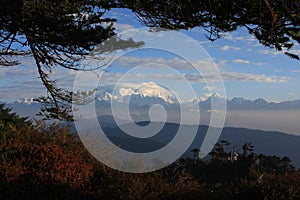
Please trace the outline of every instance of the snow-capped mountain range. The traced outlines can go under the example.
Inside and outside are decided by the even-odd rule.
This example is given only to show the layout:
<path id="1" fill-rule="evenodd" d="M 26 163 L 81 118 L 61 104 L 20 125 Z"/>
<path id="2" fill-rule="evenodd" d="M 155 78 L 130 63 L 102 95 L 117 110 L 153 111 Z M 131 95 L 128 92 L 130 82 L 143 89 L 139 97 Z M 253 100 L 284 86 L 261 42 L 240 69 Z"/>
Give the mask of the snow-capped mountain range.
<path id="1" fill-rule="evenodd" d="M 129 103 L 135 105 L 168 104 L 177 104 L 182 101 L 176 97 L 174 93 L 166 88 L 153 82 L 149 82 L 147 83 L 142 83 L 139 87 L 135 88 L 129 87 L 118 87 L 114 89 L 113 86 L 109 86 L 109 85 L 99 89 L 97 93 L 97 99 L 100 101 L 116 101 L 120 103 Z"/>
<path id="2" fill-rule="evenodd" d="M 164 87 L 154 83 L 146 83 L 139 86 L 141 87 L 131 87 L 130 85 L 118 87 L 114 89 L 112 86 L 99 87 L 95 95 L 96 112 L 98 117 L 102 117 L 100 121 L 103 121 L 103 116 L 106 121 L 112 121 L 116 117 L 120 119 L 124 124 L 128 123 L 127 114 L 127 110 L 121 110 L 128 107 L 130 115 L 134 121 L 149 121 L 149 107 L 155 104 L 163 105 L 167 114 L 167 121 L 174 123 L 181 123 L 181 113 L 186 113 L 183 123 L 188 124 L 193 124 L 200 109 L 201 117 L 199 124 L 209 124 L 212 112 L 219 112 L 218 108 L 212 110 L 211 101 L 219 102 L 226 102 L 227 106 L 227 110 L 225 126 L 252 128 L 266 130 L 276 130 L 294 134 L 299 132 L 300 100 L 295 100 L 279 102 L 270 102 L 261 98 L 253 100 L 246 99 L 241 97 L 230 99 L 226 99 L 218 94 L 208 94 L 201 97 L 184 100 L 178 99 L 173 92 Z M 15 112 L 24 117 L 37 118 L 36 114 L 41 110 L 41 105 L 28 97 L 16 101 L 12 103 L 6 103 L 6 107 L 10 107 Z M 116 116 L 112 116 L 111 102 L 116 103 L 116 108 L 121 112 Z M 153 112 L 153 120 L 160 120 L 161 112 Z M 85 116 L 87 119 L 89 116 Z"/>
<path id="3" fill-rule="evenodd" d="M 283 109 L 284 110 L 289 109 L 296 110 L 300 110 L 300 100 L 295 100 L 279 102 L 270 102 L 265 100 L 261 98 L 253 100 L 246 99 L 241 97 L 236 97 L 229 100 L 216 93 L 212 94 L 205 94 L 204 96 L 190 99 L 185 101 L 179 98 L 177 98 L 175 94 L 167 88 L 156 83 L 152 82 L 142 83 L 139 87 L 125 86 L 121 86 L 114 88 L 114 85 L 109 85 L 103 86 L 98 89 L 96 95 L 96 99 L 98 103 L 110 104 L 112 100 L 121 103 L 125 103 L 130 104 L 134 106 L 145 106 L 149 105 L 158 104 L 172 106 L 176 106 L 179 104 L 187 106 L 194 105 L 198 103 L 201 109 L 210 109 L 211 101 L 225 101 L 227 104 L 227 109 L 232 110 L 279 110 Z M 23 104 L 29 106 L 32 104 L 39 104 L 34 101 L 32 97 L 27 98 L 19 99 L 13 103 L 9 103 L 8 106 L 16 107 L 18 105 Z"/>

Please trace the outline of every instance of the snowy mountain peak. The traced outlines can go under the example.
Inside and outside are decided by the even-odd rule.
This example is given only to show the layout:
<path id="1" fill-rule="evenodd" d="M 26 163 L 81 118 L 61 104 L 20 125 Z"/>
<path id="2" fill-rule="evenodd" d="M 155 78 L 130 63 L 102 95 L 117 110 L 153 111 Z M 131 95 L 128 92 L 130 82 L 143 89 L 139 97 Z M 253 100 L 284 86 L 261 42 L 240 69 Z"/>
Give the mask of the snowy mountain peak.
<path id="1" fill-rule="evenodd" d="M 110 92 L 105 92 L 105 94 L 103 96 L 98 98 L 100 100 L 108 101 L 112 99 L 112 94 L 108 93 Z"/>
<path id="2" fill-rule="evenodd" d="M 224 97 L 217 93 L 209 94 L 211 93 L 207 93 L 202 96 L 197 98 L 195 98 L 195 97 L 189 100 L 188 102 L 192 103 L 199 102 L 211 101 L 213 99 L 225 99 Z"/>
<path id="3" fill-rule="evenodd" d="M 217 93 L 215 93 L 211 94 L 208 98 L 209 99 L 224 99 L 226 98 Z"/>
<path id="4" fill-rule="evenodd" d="M 176 101 L 176 96 L 170 91 L 166 88 L 153 82 L 149 82 L 143 84 L 138 88 L 135 91 L 135 92 L 143 97 L 157 97 L 163 99 L 165 102 L 170 103 L 175 103 Z"/>
<path id="5" fill-rule="evenodd" d="M 118 91 L 118 93 L 121 97 L 128 96 L 135 94 L 137 94 L 136 91 L 132 90 L 134 89 L 128 88 L 120 88 Z"/>
<path id="6" fill-rule="evenodd" d="M 33 97 L 29 98 L 25 97 L 26 98 L 16 100 L 17 103 L 23 103 L 27 105 L 29 105 L 33 103 L 35 103 L 34 98 Z"/>
<path id="7" fill-rule="evenodd" d="M 113 92 L 112 86 L 108 86 L 103 90 L 101 94 L 98 95 L 98 100 L 101 101 L 108 101 L 115 100 L 119 102 L 128 102 L 128 101 L 131 97 L 136 101 L 146 103 L 145 100 L 155 102 L 157 99 L 159 103 L 160 102 L 162 101 L 166 103 L 171 104 L 178 102 L 178 101 L 175 95 L 171 91 L 164 87 L 156 83 L 152 82 L 145 82 L 147 83 L 143 83 L 137 87 L 133 87 L 123 86 L 116 88 Z M 152 102 L 147 102 L 150 103 Z"/>

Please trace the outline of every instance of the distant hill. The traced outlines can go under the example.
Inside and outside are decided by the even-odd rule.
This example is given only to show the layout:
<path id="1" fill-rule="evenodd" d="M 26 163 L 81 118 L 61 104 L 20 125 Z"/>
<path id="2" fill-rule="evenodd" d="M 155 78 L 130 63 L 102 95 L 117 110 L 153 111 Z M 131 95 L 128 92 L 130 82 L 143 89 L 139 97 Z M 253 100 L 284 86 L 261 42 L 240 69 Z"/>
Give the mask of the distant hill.
<path id="1" fill-rule="evenodd" d="M 227 99 L 217 94 L 207 94 L 202 97 L 182 100 L 175 97 L 173 93 L 163 86 L 153 83 L 146 83 L 137 88 L 132 88 L 128 86 L 121 86 L 114 91 L 111 85 L 107 85 L 100 88 L 95 95 L 95 107 L 97 116 L 105 117 L 113 114 L 111 107 L 113 102 L 113 107 L 119 112 L 113 116 L 126 121 L 127 117 L 127 107 L 130 111 L 130 114 L 134 121 L 149 121 L 149 110 L 152 105 L 160 104 L 163 107 L 167 114 L 166 122 L 173 123 L 178 123 L 183 119 L 185 124 L 196 124 L 194 119 L 198 119 L 198 114 L 202 115 L 198 124 L 203 124 L 208 125 L 211 120 L 211 113 L 224 110 L 216 108 L 212 109 L 211 104 L 212 101 L 223 106 L 222 102 L 227 105 L 227 110 L 225 126 L 230 127 L 243 127 L 252 129 L 269 130 L 275 130 L 287 133 L 298 134 L 299 128 L 300 104 L 300 100 L 294 100 L 278 102 L 273 102 L 267 101 L 261 98 L 255 100 L 251 100 L 240 97 L 236 97 L 231 99 Z M 39 103 L 33 101 L 33 98 L 23 98 L 12 102 L 6 103 L 6 107 L 10 107 L 13 111 L 18 113 L 20 116 L 41 119 L 42 117 L 35 115 L 40 112 L 41 106 Z M 157 121 L 166 121 L 164 120 L 158 120 L 161 115 L 160 109 L 152 109 L 153 119 Z M 181 119 L 181 114 L 185 114 L 185 117 Z M 88 118 L 88 115 L 83 117 Z"/>
<path id="2" fill-rule="evenodd" d="M 242 145 L 246 142 L 250 142 L 254 145 L 256 153 L 260 153 L 268 155 L 287 156 L 292 160 L 294 165 L 298 168 L 300 168 L 300 158 L 299 154 L 300 150 L 300 136 L 297 136 L 275 131 L 267 131 L 227 127 L 222 130 L 221 136 L 218 140 L 226 140 L 231 143 L 230 148 L 234 146 L 236 151 L 242 151 Z M 120 127 L 114 126 L 112 122 L 108 122 L 106 117 L 105 120 L 100 123 L 107 137 L 115 144 L 126 150 L 139 153 L 153 151 L 161 148 L 172 140 L 178 130 L 179 124 L 171 123 L 166 123 L 160 132 L 153 136 L 146 139 L 133 137 L 123 132 Z M 200 148 L 209 126 L 199 125 L 196 137 L 188 150 L 184 153 L 182 157 L 192 157 L 191 149 L 196 148 Z M 188 130 L 193 130 L 196 126 L 188 125 L 183 125 Z M 149 124 L 149 122 L 139 122 L 138 125 L 145 126 Z M 130 130 L 131 124 L 126 124 L 121 126 L 123 126 Z M 75 132 L 75 126 L 71 127 Z"/>
<path id="3" fill-rule="evenodd" d="M 262 99 L 258 99 L 253 101 L 242 98 L 234 98 L 231 100 L 227 100 L 229 111 L 225 125 L 230 126 L 255 127 L 260 123 L 265 124 L 265 126 L 259 126 L 268 129 L 273 128 L 279 130 L 289 130 L 293 128 L 290 132 L 300 135 L 298 131 L 299 126 L 298 119 L 299 114 L 297 111 L 300 107 L 300 100 L 289 101 L 278 103 L 268 102 Z M 229 140 L 238 151 L 245 142 L 252 142 L 257 153 L 262 153 L 271 155 L 286 156 L 290 157 L 295 165 L 300 169 L 300 136 L 295 136 L 280 132 L 256 130 L 241 128 L 224 128 L 220 140 Z M 173 123 L 166 123 L 162 131 L 148 140 L 133 138 L 126 134 L 122 133 L 121 129 L 116 126 L 113 121 L 113 117 L 105 114 L 103 107 L 110 107 L 105 104 L 100 107 L 98 114 L 103 114 L 99 117 L 101 125 L 106 127 L 105 132 L 116 144 L 120 144 L 122 148 L 138 152 L 145 152 L 154 150 L 162 147 L 170 141 L 176 132 L 179 124 Z M 120 89 L 118 98 L 123 99 L 128 96 L 127 93 L 134 93 L 136 98 L 133 104 L 138 106 L 139 98 L 150 100 L 154 103 L 159 103 L 163 98 L 166 103 L 162 105 L 167 105 L 172 109 L 172 105 L 177 103 L 172 103 L 173 97 L 171 93 L 167 93 L 164 88 L 161 87 L 160 93 L 151 93 L 148 88 L 143 87 L 139 90 L 135 91 Z M 6 104 L 6 107 L 10 107 L 16 112 L 22 116 L 27 116 L 39 118 L 33 114 L 38 113 L 41 107 L 38 103 L 34 102 L 32 98 L 25 98 L 12 103 Z M 201 145 L 208 126 L 200 126 L 194 142 L 190 148 L 199 148 Z M 209 106 L 211 98 L 222 98 L 217 95 L 213 95 L 205 99 L 196 99 L 195 101 L 200 103 L 202 110 Z M 137 121 L 148 120 L 143 117 L 142 113 L 136 112 L 132 117 Z M 98 98 L 97 102 L 104 102 L 109 101 L 105 98 Z M 124 120 L 120 123 L 124 126 L 129 126 L 128 121 Z M 188 150 L 183 156 L 189 156 L 193 155 Z M 147 122 L 140 122 L 140 125 L 149 123 Z M 237 110 L 234 116 L 233 110 Z M 186 125 L 193 129 L 192 125 Z M 291 117 L 286 115 L 292 113 Z M 249 109 L 253 111 L 244 110 L 242 109 Z M 153 100 L 153 96 L 158 97 Z M 271 111 L 266 113 L 266 109 Z M 176 116 L 175 114 L 170 116 Z"/>

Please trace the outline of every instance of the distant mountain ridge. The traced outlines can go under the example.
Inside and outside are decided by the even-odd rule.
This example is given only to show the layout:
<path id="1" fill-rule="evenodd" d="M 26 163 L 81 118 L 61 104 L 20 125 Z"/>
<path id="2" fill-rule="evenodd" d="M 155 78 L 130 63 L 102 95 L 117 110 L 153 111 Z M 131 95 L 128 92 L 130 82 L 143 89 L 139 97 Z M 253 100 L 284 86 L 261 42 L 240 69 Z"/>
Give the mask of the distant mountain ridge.
<path id="1" fill-rule="evenodd" d="M 224 139 L 230 141 L 233 145 L 237 145 L 241 146 L 244 142 L 252 142 L 254 145 L 257 153 L 262 153 L 272 155 L 285 156 L 289 156 L 297 167 L 300 168 L 300 159 L 299 155 L 300 149 L 300 136 L 291 135 L 285 134 L 281 132 L 256 130 L 241 128 L 224 128 L 220 140 Z M 154 138 L 153 144 L 147 144 L 140 141 L 136 142 L 135 140 L 129 139 L 120 134 L 120 128 L 116 127 L 112 116 L 99 116 L 100 125 L 105 127 L 104 129 L 109 133 L 116 144 L 121 144 L 122 147 L 126 148 L 126 144 L 128 148 L 143 146 L 144 150 L 148 150 L 154 147 L 162 147 L 168 140 L 168 135 L 171 137 L 178 124 L 166 123 L 166 127 L 161 135 L 165 137 L 159 138 Z M 227 100 L 228 106 L 230 110 L 230 103 L 241 109 L 246 109 L 242 106 L 247 105 L 247 109 L 251 105 L 256 107 L 261 106 L 269 106 L 269 110 L 273 106 L 279 106 L 281 108 L 298 109 L 300 104 L 300 100 L 288 101 L 278 103 L 268 102 L 262 99 L 254 100 L 249 100 L 242 98 L 234 98 L 231 100 Z M 6 104 L 6 107 L 12 107 L 14 112 L 22 113 L 22 116 L 32 116 L 40 110 L 40 104 L 32 101 L 32 98 L 25 98 L 12 103 Z M 191 148 L 199 147 L 200 142 L 203 140 L 203 133 L 207 131 L 207 126 L 199 126 L 199 133 L 196 138 L 194 143 L 191 146 Z M 206 101 L 206 105 L 210 103 L 209 97 L 206 100 L 202 101 L 203 105 Z M 188 150 L 184 155 L 192 156 Z M 123 121 L 122 126 L 128 124 L 128 121 Z M 212 98 L 219 98 L 216 94 Z M 140 118 L 137 114 L 136 119 Z M 147 98 L 151 99 L 152 97 L 148 96 Z M 128 143 L 124 142 L 126 141 L 131 141 Z M 142 121 L 137 123 L 143 123 Z"/>
<path id="2" fill-rule="evenodd" d="M 228 110 L 300 110 L 300 100 L 296 99 L 296 100 L 285 101 L 281 102 L 269 102 L 261 98 L 253 100 L 246 99 L 241 97 L 235 97 L 230 100 L 226 99 L 227 107 Z M 137 106 L 143 106 L 157 104 L 172 106 L 178 105 L 180 101 L 170 97 L 166 97 L 166 99 L 162 98 L 158 96 L 145 96 L 141 94 L 136 93 L 131 95 L 126 95 L 122 97 L 114 97 L 111 93 L 107 92 L 102 96 L 97 96 L 96 101 L 103 103 L 110 104 L 111 100 L 116 100 L 120 103 L 128 103 Z M 39 103 L 33 101 L 33 97 L 29 98 L 25 98 L 19 99 L 12 103 L 7 103 L 7 107 L 17 108 L 21 108 L 22 106 L 26 106 L 39 105 Z M 210 109 L 212 99 L 216 99 L 212 93 L 212 97 L 208 97 L 207 99 L 203 100 L 197 100 L 201 109 Z M 188 102 L 182 102 L 182 105 L 189 106 L 189 102 L 193 102 L 193 106 L 196 100 L 194 99 Z"/>
<path id="3" fill-rule="evenodd" d="M 155 104 L 169 105 L 170 106 L 178 104 L 189 106 L 199 104 L 201 109 L 210 109 L 212 100 L 217 101 L 225 101 L 227 104 L 227 109 L 232 110 L 286 110 L 300 110 L 300 100 L 295 100 L 279 102 L 270 102 L 260 98 L 253 100 L 246 99 L 242 97 L 237 97 L 230 99 L 226 99 L 217 93 L 207 95 L 207 94 L 202 97 L 196 97 L 185 101 L 181 99 L 176 98 L 176 95 L 166 88 L 162 86 L 151 82 L 142 84 L 138 89 L 134 89 L 129 86 L 125 87 L 116 88 L 114 92 L 110 86 L 105 87 L 100 90 L 97 95 L 97 100 L 101 102 L 110 103 L 110 101 L 114 100 L 119 102 L 128 103 L 138 106 L 150 105 Z"/>
<path id="4" fill-rule="evenodd" d="M 236 151 L 242 151 L 242 145 L 246 142 L 250 142 L 254 145 L 256 153 L 260 153 L 268 155 L 274 155 L 282 157 L 287 156 L 292 160 L 294 165 L 298 168 L 300 168 L 300 159 L 299 155 L 300 149 L 300 136 L 291 135 L 276 131 L 266 131 L 241 128 L 226 127 L 222 129 L 222 133 L 219 141 L 224 140 L 228 140 L 231 144 L 229 152 L 234 145 Z M 101 125 L 107 137 L 115 144 L 128 151 L 140 153 L 152 151 L 162 148 L 172 140 L 176 134 L 179 126 L 179 124 L 171 123 L 164 123 L 162 130 L 152 137 L 146 139 L 133 137 L 122 131 L 123 130 L 110 121 L 109 123 L 107 118 L 105 120 L 99 119 Z M 194 148 L 200 148 L 209 126 L 203 125 L 199 125 L 196 137 L 186 152 L 184 152 L 182 157 L 192 157 L 190 150 Z M 189 125 L 182 125 L 187 130 L 194 130 L 195 126 Z M 150 122 L 145 121 L 136 123 L 141 126 L 147 126 Z M 131 124 L 124 124 L 123 126 L 130 130 Z M 76 131 L 75 127 L 73 125 L 73 131 Z M 159 122 L 151 122 L 155 123 L 159 124 Z"/>
<path id="5" fill-rule="evenodd" d="M 185 101 L 181 99 L 177 98 L 175 94 L 167 88 L 163 86 L 153 82 L 141 83 L 140 86 L 135 88 L 131 86 L 120 86 L 114 89 L 113 85 L 109 85 L 103 86 L 99 88 L 96 94 L 96 101 L 103 103 L 110 104 L 111 101 L 115 101 L 119 103 L 128 103 L 137 106 L 141 106 L 157 104 L 168 105 L 170 106 L 179 104 L 188 106 L 192 105 L 199 104 L 201 109 L 209 109 L 212 100 L 215 101 L 226 101 L 228 110 L 282 110 L 296 110 L 300 109 L 300 99 L 278 102 L 270 102 L 260 98 L 253 100 L 246 99 L 242 97 L 235 97 L 231 99 L 226 99 L 217 93 L 210 94 L 206 94 L 202 97 L 195 97 L 191 99 Z M 35 104 L 33 97 L 19 99 L 12 103 L 7 103 L 13 107 L 17 104 L 23 104 L 28 105 Z"/>
<path id="6" fill-rule="evenodd" d="M 129 122 L 126 114 L 129 110 L 131 118 L 137 122 L 150 120 L 149 111 L 151 106 L 157 104 L 161 105 L 165 110 L 167 114 L 167 122 L 179 123 L 181 119 L 181 112 L 185 113 L 184 124 L 205 124 L 208 125 L 211 120 L 211 113 L 220 111 L 217 109 L 212 109 L 211 101 L 217 102 L 225 102 L 227 105 L 227 113 L 225 121 L 225 126 L 242 127 L 266 130 L 277 130 L 288 133 L 299 134 L 300 100 L 295 100 L 279 102 L 270 102 L 261 98 L 253 100 L 246 99 L 241 97 L 236 97 L 229 100 L 216 93 L 214 94 L 206 94 L 201 97 L 197 97 L 187 100 L 177 99 L 175 94 L 166 87 L 151 82 L 149 83 L 144 83 L 134 87 L 131 85 L 122 85 L 115 88 L 112 85 L 99 87 L 95 95 L 95 107 L 97 116 L 109 116 L 113 115 L 111 109 L 111 99 L 116 105 L 116 110 L 124 113 L 118 113 L 116 117 L 122 120 L 123 124 Z M 7 103 L 6 106 L 11 108 L 23 117 L 38 118 L 36 115 L 40 110 L 42 106 L 38 103 L 33 101 L 33 97 L 16 100 L 14 103 Z M 159 112 L 155 111 L 152 120 L 157 121 L 164 121 L 162 120 L 155 120 L 162 116 Z M 193 122 L 200 110 L 201 121 L 198 123 Z M 87 118 L 90 116 L 82 116 Z M 123 108 L 128 108 L 127 110 Z"/>

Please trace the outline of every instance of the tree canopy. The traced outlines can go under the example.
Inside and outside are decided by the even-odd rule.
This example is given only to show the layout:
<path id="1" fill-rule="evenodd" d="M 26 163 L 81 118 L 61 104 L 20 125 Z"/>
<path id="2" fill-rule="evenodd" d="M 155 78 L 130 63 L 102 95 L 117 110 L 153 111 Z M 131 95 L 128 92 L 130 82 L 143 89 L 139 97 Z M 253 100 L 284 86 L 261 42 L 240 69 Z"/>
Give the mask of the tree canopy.
<path id="1" fill-rule="evenodd" d="M 300 2 L 296 0 L 217 0 L 165 1 L 159 1 L 147 0 L 145 1 L 120 1 L 121 5 L 130 9 L 135 12 L 141 22 L 145 25 L 151 27 L 158 27 L 178 30 L 179 29 L 188 29 L 196 27 L 202 27 L 206 29 L 208 33 L 208 39 L 213 40 L 221 37 L 223 33 L 234 31 L 239 27 L 246 27 L 251 35 L 252 35 L 263 45 L 267 47 L 274 48 L 280 51 L 284 50 L 286 54 L 291 57 L 299 60 L 299 55 L 293 54 L 289 52 L 292 47 L 300 42 Z"/>
<path id="2" fill-rule="evenodd" d="M 207 32 L 207 38 L 212 41 L 221 37 L 223 33 L 234 31 L 239 27 L 246 27 L 250 33 L 263 45 L 283 52 L 292 58 L 299 60 L 299 56 L 291 51 L 292 47 L 300 42 L 300 3 L 296 0 L 219 0 L 162 1 L 152 0 L 139 1 L 107 0 L 103 1 L 91 0 L 78 1 L 74 0 L 45 1 L 41 0 L 20 0 L 14 1 L 0 0 L 0 66 L 10 66 L 20 64 L 18 60 L 22 56 L 33 56 L 41 80 L 48 92 L 48 95 L 39 99 L 44 106 L 42 110 L 49 114 L 45 117 L 64 119 L 70 119 L 68 103 L 72 102 L 72 92 L 56 86 L 56 82 L 48 77 L 53 67 L 57 66 L 73 70 L 92 70 L 83 65 L 81 60 L 89 56 L 90 52 L 115 34 L 114 23 L 116 19 L 104 17 L 106 11 L 115 8 L 127 8 L 134 12 L 142 24 L 148 27 L 160 27 L 174 30 L 189 29 L 196 27 L 203 27 Z M 99 55 L 119 49 L 135 48 L 141 46 L 144 42 L 136 42 L 131 39 L 124 41 L 116 36 L 115 43 L 121 44 L 99 50 Z"/>
<path id="3" fill-rule="evenodd" d="M 19 64 L 18 57 L 28 55 L 33 57 L 41 80 L 50 95 L 38 99 L 44 106 L 42 111 L 45 111 L 46 117 L 64 119 L 70 119 L 69 108 L 66 104 L 72 102 L 72 92 L 56 87 L 55 80 L 50 80 L 49 75 L 53 67 L 57 66 L 73 70 L 92 70 L 85 67 L 80 61 L 88 56 L 95 47 L 115 35 L 113 24 L 115 19 L 103 17 L 104 13 L 111 7 L 109 1 L 68 1 L 64 0 L 56 1 L 40 1 L 36 0 L 26 1 L 21 0 L 15 1 L 1 0 L 0 29 L 0 65 L 6 66 L 10 66 Z M 116 50 L 115 48 L 123 48 L 140 46 L 143 43 L 136 43 L 132 40 L 125 41 L 116 37 L 115 43 L 122 43 L 122 45 L 118 45 L 98 51 L 101 53 Z"/>

